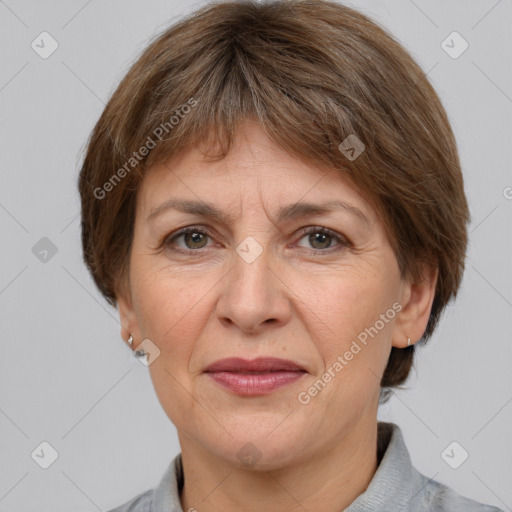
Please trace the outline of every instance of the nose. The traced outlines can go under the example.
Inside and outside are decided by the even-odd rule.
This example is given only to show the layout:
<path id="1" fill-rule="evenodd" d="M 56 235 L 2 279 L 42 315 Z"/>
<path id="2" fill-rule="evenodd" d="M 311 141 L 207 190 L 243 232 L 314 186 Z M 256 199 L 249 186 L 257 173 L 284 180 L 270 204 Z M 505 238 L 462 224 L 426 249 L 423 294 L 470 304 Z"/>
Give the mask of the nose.
<path id="1" fill-rule="evenodd" d="M 216 312 L 219 319 L 227 328 L 236 328 L 246 334 L 253 335 L 260 333 L 269 328 L 275 328 L 285 325 L 290 319 L 291 314 L 290 289 L 283 281 L 279 273 L 279 265 L 272 256 L 267 248 L 253 260 L 245 258 L 238 253 L 234 253 L 232 268 L 227 273 L 219 284 L 221 288 L 219 299 L 217 303 Z"/>

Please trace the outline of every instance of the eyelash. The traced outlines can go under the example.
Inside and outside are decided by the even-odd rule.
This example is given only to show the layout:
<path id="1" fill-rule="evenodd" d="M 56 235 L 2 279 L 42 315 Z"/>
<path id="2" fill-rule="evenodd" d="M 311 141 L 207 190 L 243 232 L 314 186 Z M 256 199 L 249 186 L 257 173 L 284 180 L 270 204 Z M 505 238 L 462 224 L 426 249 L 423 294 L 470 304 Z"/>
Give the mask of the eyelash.
<path id="1" fill-rule="evenodd" d="M 321 233 L 330 236 L 338 242 L 338 246 L 331 247 L 326 249 L 311 249 L 314 254 L 322 253 L 325 254 L 329 254 L 343 250 L 351 245 L 347 239 L 324 227 L 312 226 L 304 228 L 299 241 L 307 235 L 314 233 Z M 199 252 L 203 249 L 207 249 L 208 248 L 192 249 L 185 249 L 174 247 L 172 247 L 172 243 L 181 236 L 190 233 L 196 233 L 213 238 L 211 232 L 198 226 L 189 226 L 167 236 L 163 240 L 162 245 L 174 252 L 185 254 L 189 254 L 195 252 Z"/>

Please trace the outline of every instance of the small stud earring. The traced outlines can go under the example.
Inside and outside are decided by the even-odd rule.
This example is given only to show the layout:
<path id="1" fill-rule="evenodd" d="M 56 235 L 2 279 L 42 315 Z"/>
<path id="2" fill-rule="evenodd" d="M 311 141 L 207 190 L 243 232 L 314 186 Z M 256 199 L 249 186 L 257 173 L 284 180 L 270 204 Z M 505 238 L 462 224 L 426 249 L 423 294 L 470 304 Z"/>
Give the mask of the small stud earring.
<path id="1" fill-rule="evenodd" d="M 142 350 L 133 351 L 133 355 L 138 358 L 142 358 L 146 356 L 146 352 L 142 349 Z M 131 347 L 132 345 L 133 347 L 133 336 L 131 333 L 127 341 Z"/>
<path id="2" fill-rule="evenodd" d="M 408 346 L 412 345 L 411 344 L 411 340 L 412 339 L 408 338 Z"/>

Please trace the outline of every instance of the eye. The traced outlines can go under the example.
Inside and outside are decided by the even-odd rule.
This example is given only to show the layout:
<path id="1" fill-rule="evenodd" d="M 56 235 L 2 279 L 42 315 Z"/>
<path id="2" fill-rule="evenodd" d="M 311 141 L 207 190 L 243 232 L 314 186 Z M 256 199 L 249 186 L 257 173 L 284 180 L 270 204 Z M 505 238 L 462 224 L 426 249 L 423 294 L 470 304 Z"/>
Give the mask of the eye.
<path id="1" fill-rule="evenodd" d="M 184 251 L 196 249 L 201 249 L 205 247 L 206 238 L 210 236 L 209 232 L 201 228 L 193 226 L 189 226 L 179 231 L 175 234 L 166 238 L 164 242 L 165 246 L 174 246 L 176 240 L 182 237 L 186 247 L 175 247 L 179 251 Z"/>
<path id="2" fill-rule="evenodd" d="M 165 238 L 163 245 L 174 251 L 186 253 L 196 252 L 200 249 L 207 248 L 207 238 L 213 238 L 210 232 L 198 226 L 189 226 L 172 234 Z M 306 237 L 315 252 L 328 253 L 341 250 L 351 244 L 345 238 L 326 228 L 321 227 L 311 226 L 303 230 L 300 240 Z M 181 237 L 185 246 L 181 246 L 176 243 Z M 337 244 L 332 246 L 334 240 Z"/>
<path id="3" fill-rule="evenodd" d="M 327 228 L 311 226 L 305 229 L 301 238 L 302 239 L 307 237 L 307 241 L 311 244 L 316 251 L 323 252 L 330 252 L 340 250 L 350 244 L 342 237 Z M 334 250 L 332 247 L 332 241 L 334 240 L 338 242 L 338 246 L 334 246 Z"/>

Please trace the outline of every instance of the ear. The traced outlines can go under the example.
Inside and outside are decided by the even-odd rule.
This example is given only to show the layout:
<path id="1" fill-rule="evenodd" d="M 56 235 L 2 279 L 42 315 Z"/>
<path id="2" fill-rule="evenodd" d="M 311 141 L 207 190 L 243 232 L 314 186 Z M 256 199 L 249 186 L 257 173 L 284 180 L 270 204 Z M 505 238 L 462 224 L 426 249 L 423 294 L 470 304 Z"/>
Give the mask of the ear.
<path id="1" fill-rule="evenodd" d="M 138 323 L 137 317 L 133 306 L 133 302 L 130 290 L 124 290 L 117 293 L 117 304 L 119 312 L 121 327 L 121 336 L 131 350 L 140 342 Z M 130 346 L 127 341 L 130 335 L 131 333 L 134 338 L 134 342 L 133 346 Z"/>
<path id="2" fill-rule="evenodd" d="M 396 318 L 395 328 L 392 337 L 392 344 L 394 347 L 403 348 L 407 347 L 409 337 L 411 341 L 411 345 L 419 340 L 424 334 L 430 315 L 435 293 L 438 274 L 438 268 L 433 269 L 425 265 L 422 275 L 422 279 L 417 282 L 409 281 L 404 281 L 402 292 L 401 302 L 402 308 Z"/>

